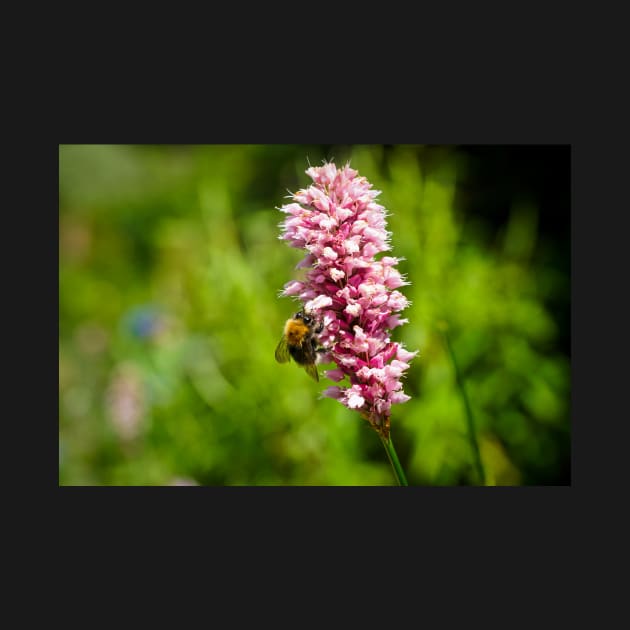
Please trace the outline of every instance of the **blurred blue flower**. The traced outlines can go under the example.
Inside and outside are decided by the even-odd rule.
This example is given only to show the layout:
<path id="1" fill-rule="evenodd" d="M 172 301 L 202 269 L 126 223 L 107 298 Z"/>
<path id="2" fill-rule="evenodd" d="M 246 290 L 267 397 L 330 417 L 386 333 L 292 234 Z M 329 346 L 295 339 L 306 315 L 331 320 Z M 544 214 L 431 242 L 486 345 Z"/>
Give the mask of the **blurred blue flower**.
<path id="1" fill-rule="evenodd" d="M 146 339 L 154 337 L 162 328 L 164 323 L 164 317 L 159 308 L 151 305 L 147 305 L 134 308 L 127 313 L 124 318 L 124 328 L 133 336 L 140 339 Z"/>

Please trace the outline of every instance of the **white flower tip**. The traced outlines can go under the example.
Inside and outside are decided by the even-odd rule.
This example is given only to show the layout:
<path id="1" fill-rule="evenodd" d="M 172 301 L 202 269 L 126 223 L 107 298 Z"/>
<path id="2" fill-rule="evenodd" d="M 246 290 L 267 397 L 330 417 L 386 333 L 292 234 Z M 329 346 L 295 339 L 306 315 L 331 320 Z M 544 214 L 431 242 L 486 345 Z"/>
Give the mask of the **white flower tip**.
<path id="1" fill-rule="evenodd" d="M 365 399 L 361 395 L 353 393 L 349 395 L 347 403 L 348 408 L 354 409 L 362 407 L 365 403 Z"/>
<path id="2" fill-rule="evenodd" d="M 324 295 L 320 295 L 305 304 L 305 309 L 308 311 L 320 310 L 321 309 L 332 304 L 332 298 Z"/>

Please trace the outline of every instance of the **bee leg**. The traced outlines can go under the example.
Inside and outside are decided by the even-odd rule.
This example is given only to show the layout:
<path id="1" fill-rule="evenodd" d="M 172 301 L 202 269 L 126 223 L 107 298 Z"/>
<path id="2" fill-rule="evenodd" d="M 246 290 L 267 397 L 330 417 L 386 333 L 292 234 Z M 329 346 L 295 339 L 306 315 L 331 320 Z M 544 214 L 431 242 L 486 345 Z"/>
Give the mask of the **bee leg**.
<path id="1" fill-rule="evenodd" d="M 314 331 L 316 333 L 314 334 L 318 334 L 321 333 L 324 327 L 324 326 L 323 322 L 320 322 Z"/>
<path id="2" fill-rule="evenodd" d="M 311 338 L 311 346 L 313 351 L 316 352 L 323 352 L 326 350 L 321 346 L 320 346 L 318 342 L 315 338 Z"/>

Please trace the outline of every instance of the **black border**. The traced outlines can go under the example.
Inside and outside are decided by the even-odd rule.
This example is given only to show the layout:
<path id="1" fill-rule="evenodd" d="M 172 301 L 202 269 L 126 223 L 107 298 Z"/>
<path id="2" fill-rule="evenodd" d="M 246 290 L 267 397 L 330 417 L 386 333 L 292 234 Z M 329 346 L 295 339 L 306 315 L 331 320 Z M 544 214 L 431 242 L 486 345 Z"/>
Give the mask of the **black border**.
<path id="1" fill-rule="evenodd" d="M 398 547 L 403 565 L 408 554 L 440 556 L 439 547 L 483 544 L 482 540 L 494 542 L 483 550 L 496 560 L 508 552 L 519 560 L 523 546 L 533 550 L 545 535 L 554 545 L 573 527 L 574 504 L 589 473 L 577 472 L 586 447 L 579 456 L 577 442 L 584 440 L 584 426 L 598 417 L 591 380 L 596 374 L 585 376 L 581 369 L 598 341 L 575 353 L 576 327 L 584 311 L 595 308 L 591 299 L 572 290 L 571 357 L 579 359 L 580 369 L 572 362 L 572 416 L 571 487 L 449 488 L 317 488 L 311 487 L 249 488 L 82 488 L 58 486 L 58 432 L 47 396 L 33 395 L 31 380 L 23 398 L 36 407 L 27 417 L 51 439 L 32 439 L 41 450 L 36 463 L 45 463 L 36 483 L 46 486 L 47 507 L 69 536 L 63 537 L 72 549 L 85 544 L 89 548 L 114 537 L 118 542 L 131 530 L 133 539 L 164 537 L 188 550 L 186 542 L 204 540 L 218 548 L 240 544 L 239 552 L 272 548 L 287 561 L 296 551 L 322 548 L 337 541 L 355 549 L 358 539 L 365 541 L 365 552 L 375 556 L 390 544 Z M 232 88 L 177 103 L 174 97 L 157 110 L 153 94 L 140 94 L 137 100 L 111 98 L 96 107 L 100 94 L 94 86 L 86 86 L 89 97 L 65 109 L 65 120 L 56 122 L 53 142 L 46 142 L 41 181 L 51 186 L 29 186 L 28 193 L 52 224 L 30 232 L 35 237 L 30 278 L 37 279 L 38 290 L 29 294 L 34 303 L 25 309 L 37 316 L 32 327 L 42 334 L 42 349 L 48 347 L 48 326 L 59 319 L 52 311 L 53 260 L 58 259 L 50 234 L 59 236 L 51 206 L 58 193 L 58 143 L 159 143 L 470 144 L 572 144 L 572 281 L 595 272 L 589 267 L 607 243 L 589 231 L 594 207 L 603 212 L 592 174 L 603 167 L 584 145 L 573 141 L 576 128 L 569 96 L 560 99 L 557 90 L 543 95 L 531 85 L 522 99 L 506 92 L 506 86 L 479 92 L 465 76 L 460 83 L 452 79 L 438 85 L 444 98 L 436 99 L 438 91 L 390 96 L 391 81 L 379 87 L 377 79 L 362 81 L 340 103 L 319 104 L 320 94 L 298 78 L 274 89 L 259 90 L 255 80 L 249 91 L 238 90 L 229 101 L 222 98 Z M 80 102 L 90 104 L 80 113 Z M 591 184 L 591 197 L 583 190 Z"/>

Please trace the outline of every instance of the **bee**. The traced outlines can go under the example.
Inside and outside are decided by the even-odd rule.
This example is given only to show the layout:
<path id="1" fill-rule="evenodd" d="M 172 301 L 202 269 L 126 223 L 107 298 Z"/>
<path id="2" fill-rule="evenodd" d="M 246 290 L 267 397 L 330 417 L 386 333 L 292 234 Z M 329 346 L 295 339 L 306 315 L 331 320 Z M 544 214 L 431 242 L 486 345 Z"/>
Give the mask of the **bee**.
<path id="1" fill-rule="evenodd" d="M 313 317 L 300 310 L 291 318 L 286 321 L 283 335 L 279 342 L 275 352 L 275 358 L 280 363 L 288 362 L 292 358 L 297 364 L 301 365 L 314 380 L 319 381 L 319 377 L 316 365 L 318 353 L 325 351 L 319 345 L 316 335 L 322 331 L 323 323 L 316 323 Z"/>

